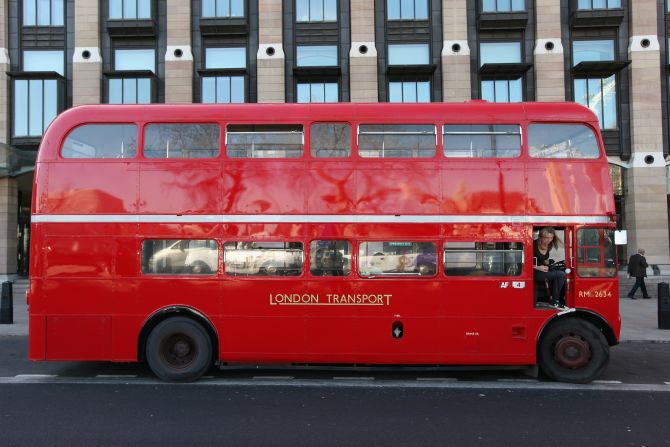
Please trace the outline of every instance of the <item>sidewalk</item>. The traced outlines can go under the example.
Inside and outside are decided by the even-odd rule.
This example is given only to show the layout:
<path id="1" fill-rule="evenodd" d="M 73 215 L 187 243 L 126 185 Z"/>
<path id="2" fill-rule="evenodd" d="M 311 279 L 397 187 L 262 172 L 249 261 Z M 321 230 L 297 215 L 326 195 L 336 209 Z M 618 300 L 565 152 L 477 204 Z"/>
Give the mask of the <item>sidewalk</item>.
<path id="1" fill-rule="evenodd" d="M 620 309 L 622 320 L 621 342 L 635 341 L 664 342 L 670 343 L 670 330 L 662 330 L 657 327 L 657 283 L 661 281 L 670 282 L 670 276 L 661 276 L 651 277 L 646 283 L 651 299 L 641 299 L 642 294 L 639 290 L 636 295 L 638 299 L 633 301 L 625 296 L 635 280 L 626 279 L 624 275 L 620 280 Z M 25 301 L 25 291 L 28 284 L 27 280 L 19 280 L 14 283 L 14 324 L 0 324 L 0 336 L 25 336 L 28 332 L 27 307 Z"/>

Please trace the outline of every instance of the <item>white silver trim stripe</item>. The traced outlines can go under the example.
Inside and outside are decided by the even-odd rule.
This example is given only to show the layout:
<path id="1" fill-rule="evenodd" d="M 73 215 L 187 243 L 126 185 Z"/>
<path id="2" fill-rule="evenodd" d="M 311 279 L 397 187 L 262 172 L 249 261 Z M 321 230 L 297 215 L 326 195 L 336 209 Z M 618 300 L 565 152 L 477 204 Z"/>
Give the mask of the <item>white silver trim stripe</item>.
<path id="1" fill-rule="evenodd" d="M 133 214 L 111 215 L 54 215 L 36 214 L 31 216 L 31 221 L 35 223 L 385 223 L 497 223 L 567 224 L 571 223 L 592 224 L 607 224 L 611 220 L 606 216 L 532 216 L 514 215 L 510 216 L 500 215 L 304 215 L 281 215 L 277 214 L 265 215 L 155 215 Z"/>

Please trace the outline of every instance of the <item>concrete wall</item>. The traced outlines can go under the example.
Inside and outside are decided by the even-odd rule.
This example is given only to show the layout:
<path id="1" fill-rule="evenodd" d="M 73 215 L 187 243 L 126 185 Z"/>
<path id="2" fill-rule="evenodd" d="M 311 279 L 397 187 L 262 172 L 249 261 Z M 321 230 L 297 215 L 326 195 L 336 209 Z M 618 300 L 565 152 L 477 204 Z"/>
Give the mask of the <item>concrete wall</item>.
<path id="1" fill-rule="evenodd" d="M 375 45 L 375 29 L 374 4 L 373 0 L 351 0 L 351 35 L 352 41 L 350 53 L 350 96 L 352 102 L 378 102 L 377 63 L 377 51 Z"/>
<path id="2" fill-rule="evenodd" d="M 258 102 L 273 103 L 285 102 L 285 88 L 284 66 L 285 60 L 282 41 L 282 2 L 278 0 L 259 0 L 259 48 L 257 56 Z"/>

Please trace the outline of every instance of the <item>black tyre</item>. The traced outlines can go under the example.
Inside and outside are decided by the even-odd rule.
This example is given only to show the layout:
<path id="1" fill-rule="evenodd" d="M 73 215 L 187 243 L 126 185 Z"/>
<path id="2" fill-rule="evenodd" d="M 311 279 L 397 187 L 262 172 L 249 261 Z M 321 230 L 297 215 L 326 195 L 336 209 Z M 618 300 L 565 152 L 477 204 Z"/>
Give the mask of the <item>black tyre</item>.
<path id="1" fill-rule="evenodd" d="M 205 262 L 201 261 L 195 261 L 192 265 L 191 270 L 193 274 L 211 274 L 212 272 L 210 268 Z"/>
<path id="2" fill-rule="evenodd" d="M 576 318 L 571 318 L 555 322 L 541 338 L 538 350 L 538 359 L 539 365 L 543 372 L 553 379 L 561 382 L 580 383 L 588 383 L 600 376 L 608 364 L 609 358 L 609 346 L 604 336 L 598 328 L 587 321 Z"/>
<path id="3" fill-rule="evenodd" d="M 190 318 L 182 317 L 173 317 L 160 322 L 151 332 L 146 343 L 146 357 L 151 370 L 162 380 L 172 382 L 186 382 L 195 381 L 207 371 L 212 364 L 212 345 L 211 340 L 205 329 L 198 323 Z"/>

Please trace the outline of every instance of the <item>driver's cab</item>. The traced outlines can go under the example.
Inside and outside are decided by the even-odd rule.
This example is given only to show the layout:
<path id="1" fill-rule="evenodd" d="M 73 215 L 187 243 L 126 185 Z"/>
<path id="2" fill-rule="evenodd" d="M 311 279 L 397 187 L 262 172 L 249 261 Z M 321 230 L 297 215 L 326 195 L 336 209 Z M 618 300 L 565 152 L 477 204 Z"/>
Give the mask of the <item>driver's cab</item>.
<path id="1" fill-rule="evenodd" d="M 571 237 L 571 231 L 563 227 L 552 226 L 558 245 L 557 247 L 552 246 L 549 252 L 548 261 L 550 270 L 563 270 L 566 274 L 567 280 L 565 285 L 558 300 L 567 303 L 568 301 L 569 281 L 571 270 L 569 256 L 565 255 L 570 253 Z M 551 299 L 551 286 L 545 281 L 535 280 L 534 277 L 533 282 L 534 303 L 536 307 L 544 308 L 548 305 Z M 533 228 L 533 252 L 540 236 L 540 231 L 546 226 L 538 226 Z M 534 252 L 532 259 L 533 269 L 540 264 Z"/>

